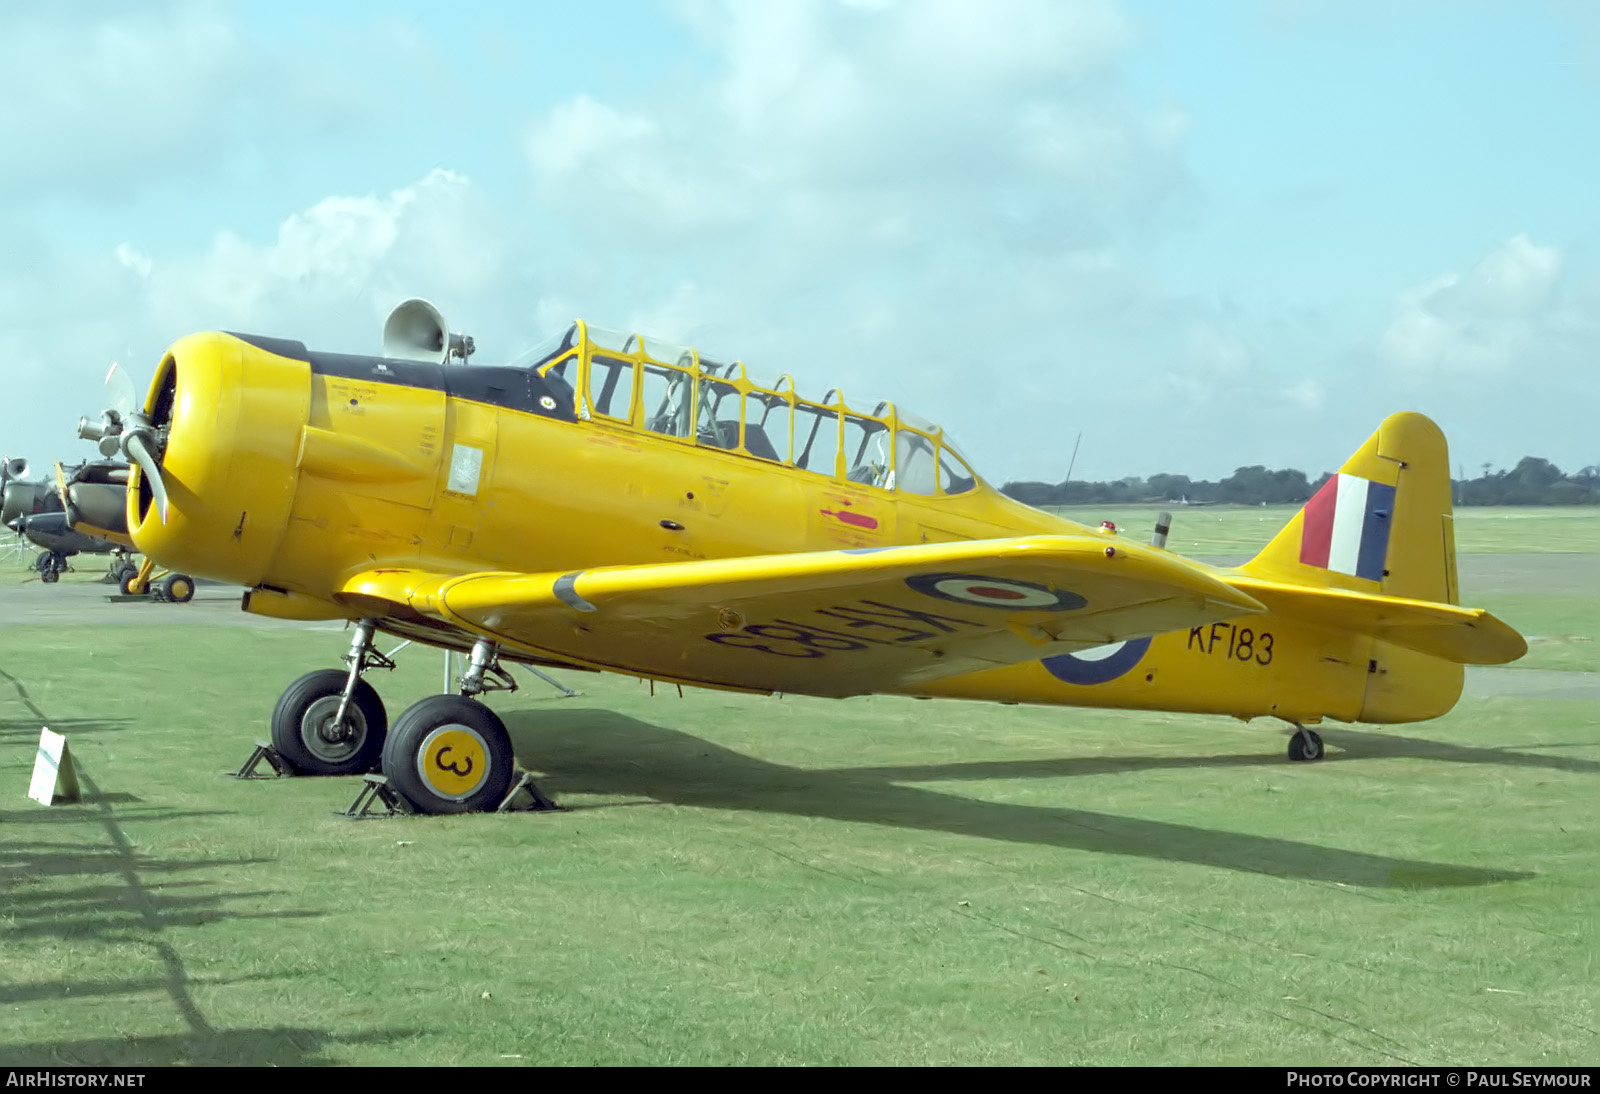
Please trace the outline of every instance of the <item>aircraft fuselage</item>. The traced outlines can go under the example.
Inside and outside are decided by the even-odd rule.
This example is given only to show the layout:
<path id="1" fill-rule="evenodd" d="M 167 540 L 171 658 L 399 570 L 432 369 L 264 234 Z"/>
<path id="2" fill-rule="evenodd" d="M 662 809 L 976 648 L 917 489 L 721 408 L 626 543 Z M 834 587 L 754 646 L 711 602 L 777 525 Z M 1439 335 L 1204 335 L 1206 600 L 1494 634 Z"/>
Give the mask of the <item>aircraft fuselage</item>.
<path id="1" fill-rule="evenodd" d="M 555 573 L 615 566 L 1044 534 L 1091 535 L 1095 530 L 1012 501 L 981 480 L 919 493 L 849 480 L 847 452 L 820 473 L 798 469 L 799 439 L 790 444 L 795 459 L 774 460 L 644 428 L 639 396 L 630 417 L 597 414 L 591 400 L 525 369 L 445 366 L 311 352 L 294 342 L 205 333 L 177 342 L 162 365 L 145 409 L 171 428 L 163 464 L 174 509 L 163 524 L 136 472 L 130 483 L 128 520 L 139 549 L 166 566 L 249 587 L 248 610 L 292 618 L 362 618 L 372 611 L 345 586 L 359 572 L 388 566 L 460 574 L 492 571 Z M 1405 721 L 1437 716 L 1455 703 L 1461 669 L 1354 633 L 1271 613 L 917 685 L 914 694 L 1008 702 L 1100 706 L 1320 720 Z M 845 658 L 872 636 L 848 625 L 852 605 L 840 604 L 842 614 L 767 621 L 764 637 L 745 648 L 749 657 Z M 390 617 L 380 627 L 438 644 L 465 649 L 474 638 L 421 619 Z M 1426 660 L 1429 686 L 1396 689 L 1387 682 Z M 570 663 L 560 651 L 506 646 L 505 656 Z"/>

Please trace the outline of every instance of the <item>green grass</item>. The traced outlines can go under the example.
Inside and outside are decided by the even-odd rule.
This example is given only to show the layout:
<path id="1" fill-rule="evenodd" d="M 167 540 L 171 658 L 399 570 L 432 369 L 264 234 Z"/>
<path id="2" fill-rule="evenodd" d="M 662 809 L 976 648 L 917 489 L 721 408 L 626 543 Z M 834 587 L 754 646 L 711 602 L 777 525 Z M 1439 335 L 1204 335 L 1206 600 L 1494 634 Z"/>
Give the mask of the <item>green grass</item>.
<path id="1" fill-rule="evenodd" d="M 1537 668 L 1600 671 L 1600 595 L 1562 595 L 1527 593 L 1498 593 L 1472 597 L 1472 605 L 1490 610 L 1520 631 L 1528 640 L 1529 652 L 1515 664 L 1517 668 Z"/>
<path id="2" fill-rule="evenodd" d="M 746 697 L 569 674 L 585 696 L 565 701 L 538 683 L 495 704 L 511 726 L 520 757 L 572 811 L 558 814 L 349 821 L 331 816 L 355 795 L 354 779 L 238 782 L 220 776 L 243 760 L 284 683 L 302 671 L 336 663 L 338 636 L 216 627 L 120 626 L 114 629 L 13 627 L 0 632 L 0 853 L 0 1063 L 697 1064 L 1592 1063 L 1600 1046 L 1600 733 L 1592 703 L 1478 699 L 1423 727 L 1328 729 L 1329 761 L 1291 767 L 1273 728 L 1221 719 L 870 698 L 845 701 Z M 87 804 L 46 809 L 22 799 L 40 721 L 66 732 L 93 792 Z M 437 686 L 439 655 L 412 648 L 395 674 L 373 674 L 393 713 Z"/>

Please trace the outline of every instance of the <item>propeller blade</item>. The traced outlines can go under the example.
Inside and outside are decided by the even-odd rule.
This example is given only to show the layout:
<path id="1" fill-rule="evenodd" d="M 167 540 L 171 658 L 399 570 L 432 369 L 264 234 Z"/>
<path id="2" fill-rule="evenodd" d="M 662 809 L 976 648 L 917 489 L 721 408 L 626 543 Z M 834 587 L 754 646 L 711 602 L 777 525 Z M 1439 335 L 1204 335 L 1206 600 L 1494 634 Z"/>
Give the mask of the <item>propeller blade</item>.
<path id="1" fill-rule="evenodd" d="M 166 524 L 168 509 L 168 498 L 159 467 L 144 438 L 140 433 L 134 432 L 125 436 L 124 443 L 127 453 L 137 465 L 150 486 L 162 523 Z"/>
<path id="2" fill-rule="evenodd" d="M 134 382 L 126 370 L 122 369 L 118 363 L 112 362 L 104 380 L 109 405 L 124 421 L 139 408 L 137 388 Z"/>
<path id="3" fill-rule="evenodd" d="M 58 495 L 64 507 L 71 509 L 68 493 L 68 485 L 64 468 L 60 461 L 56 461 L 54 466 L 56 487 Z"/>

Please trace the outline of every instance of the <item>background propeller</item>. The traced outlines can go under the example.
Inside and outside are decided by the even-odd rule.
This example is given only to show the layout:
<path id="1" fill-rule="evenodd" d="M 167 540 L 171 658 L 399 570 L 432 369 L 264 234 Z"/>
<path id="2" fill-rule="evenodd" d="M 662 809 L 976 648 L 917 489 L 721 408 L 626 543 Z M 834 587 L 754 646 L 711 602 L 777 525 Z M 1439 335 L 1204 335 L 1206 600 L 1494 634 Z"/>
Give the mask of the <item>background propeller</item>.
<path id="1" fill-rule="evenodd" d="M 168 498 L 155 451 L 155 429 L 139 407 L 136 384 L 124 369 L 114 361 L 104 377 L 108 407 L 97 424 L 86 418 L 80 419 L 78 433 L 81 438 L 97 441 L 102 455 L 109 458 L 120 452 L 138 467 L 150 487 L 160 520 L 167 522 Z"/>

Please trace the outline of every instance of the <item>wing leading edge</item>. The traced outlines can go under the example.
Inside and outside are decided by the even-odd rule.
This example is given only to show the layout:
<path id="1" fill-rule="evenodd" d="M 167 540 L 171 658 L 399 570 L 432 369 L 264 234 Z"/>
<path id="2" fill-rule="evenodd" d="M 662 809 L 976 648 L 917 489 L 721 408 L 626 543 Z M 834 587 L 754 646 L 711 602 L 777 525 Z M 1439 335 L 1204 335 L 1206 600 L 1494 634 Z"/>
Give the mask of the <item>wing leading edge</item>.
<path id="1" fill-rule="evenodd" d="M 478 573 L 458 576 L 394 569 L 366 570 L 346 582 L 340 598 L 394 614 L 430 616 L 532 654 L 658 679 L 729 688 L 835 696 L 868 693 L 1262 611 L 1261 603 L 1204 569 L 1167 553 L 1092 536 L 1032 536 L 1016 538 L 605 568 L 561 574 Z"/>

